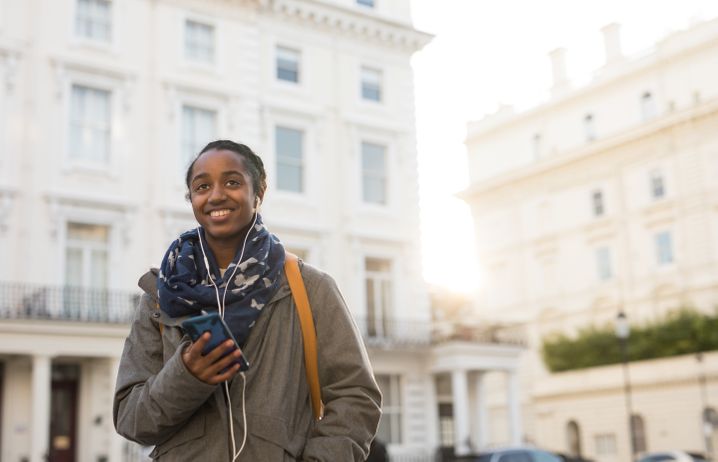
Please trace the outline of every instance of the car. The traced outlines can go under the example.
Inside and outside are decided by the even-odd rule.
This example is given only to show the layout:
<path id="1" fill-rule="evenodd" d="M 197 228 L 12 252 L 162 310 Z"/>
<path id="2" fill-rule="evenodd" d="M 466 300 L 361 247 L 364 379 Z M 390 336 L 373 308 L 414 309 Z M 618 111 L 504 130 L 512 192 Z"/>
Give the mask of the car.
<path id="1" fill-rule="evenodd" d="M 456 456 L 450 461 L 455 462 L 562 462 L 561 458 L 555 454 L 544 450 L 528 447 L 511 447 L 507 448 L 492 449 L 473 455 Z"/>
<path id="2" fill-rule="evenodd" d="M 645 454 L 640 458 L 638 462 L 708 462 L 704 456 L 698 453 L 676 450 L 670 451 L 653 452 Z"/>

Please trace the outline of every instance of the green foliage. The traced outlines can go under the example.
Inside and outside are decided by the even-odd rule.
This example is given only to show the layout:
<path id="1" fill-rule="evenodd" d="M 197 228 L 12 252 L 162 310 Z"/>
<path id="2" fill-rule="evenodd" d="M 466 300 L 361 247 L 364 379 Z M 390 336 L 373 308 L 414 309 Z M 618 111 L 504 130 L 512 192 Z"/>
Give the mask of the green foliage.
<path id="1" fill-rule="evenodd" d="M 640 326 L 631 326 L 630 338 L 627 344 L 627 353 L 631 361 L 650 359 L 695 353 L 702 351 L 718 350 L 718 312 L 712 315 L 702 314 L 690 309 L 682 309 L 672 313 L 662 320 Z M 542 348 L 542 355 L 545 363 L 551 372 L 558 372 L 618 363 L 622 361 L 622 354 L 619 341 L 615 335 L 613 326 L 608 325 L 599 327 L 593 326 L 580 330 L 574 339 L 560 333 L 545 337 Z"/>

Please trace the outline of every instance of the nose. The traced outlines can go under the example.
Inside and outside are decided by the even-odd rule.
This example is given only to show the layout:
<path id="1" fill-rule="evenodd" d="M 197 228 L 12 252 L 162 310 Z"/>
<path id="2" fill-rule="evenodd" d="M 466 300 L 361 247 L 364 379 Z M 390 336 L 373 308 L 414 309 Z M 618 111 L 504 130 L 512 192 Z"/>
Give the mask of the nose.
<path id="1" fill-rule="evenodd" d="M 208 201 L 211 203 L 217 203 L 222 201 L 226 199 L 226 194 L 221 184 L 219 184 L 212 188 Z"/>

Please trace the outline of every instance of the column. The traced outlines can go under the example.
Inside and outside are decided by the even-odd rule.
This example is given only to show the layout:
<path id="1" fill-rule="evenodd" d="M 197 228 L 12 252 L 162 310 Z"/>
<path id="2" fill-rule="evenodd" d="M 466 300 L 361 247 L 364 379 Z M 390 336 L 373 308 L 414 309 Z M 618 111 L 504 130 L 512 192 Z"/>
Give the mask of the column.
<path id="1" fill-rule="evenodd" d="M 46 461 L 49 454 L 50 422 L 51 378 L 51 357 L 47 355 L 35 355 L 32 359 L 32 403 L 31 426 L 31 462 L 42 462 Z"/>
<path id="2" fill-rule="evenodd" d="M 480 372 L 476 374 L 475 386 L 476 406 L 478 428 L 476 433 L 477 437 L 477 448 L 480 450 L 486 448 L 489 442 L 488 410 L 484 380 L 485 372 Z"/>
<path id="3" fill-rule="evenodd" d="M 452 374 L 453 415 L 454 425 L 454 442 L 456 455 L 462 455 L 470 453 L 470 448 L 469 443 L 470 439 L 469 426 L 469 416 L 467 374 L 465 370 L 454 370 Z"/>
<path id="4" fill-rule="evenodd" d="M 114 424 L 110 424 L 110 436 L 109 434 L 110 445 L 108 455 L 109 462 L 121 462 L 123 459 L 123 450 L 124 440 L 114 429 Z M 120 360 L 120 358 L 116 357 L 108 360 L 110 364 L 110 377 L 111 387 L 108 394 L 108 402 L 111 403 L 114 397 L 114 391 Z"/>
<path id="5" fill-rule="evenodd" d="M 519 385 L 517 372 L 515 370 L 507 371 L 507 391 L 509 418 L 509 425 L 510 445 L 520 445 L 522 442 L 522 431 L 520 406 Z"/>

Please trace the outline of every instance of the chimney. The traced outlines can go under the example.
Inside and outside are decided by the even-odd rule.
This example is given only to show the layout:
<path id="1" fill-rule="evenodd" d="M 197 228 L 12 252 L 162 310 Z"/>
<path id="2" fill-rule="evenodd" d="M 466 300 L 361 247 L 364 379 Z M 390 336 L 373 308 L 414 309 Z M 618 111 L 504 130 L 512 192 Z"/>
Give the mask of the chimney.
<path id="1" fill-rule="evenodd" d="M 569 89 L 569 82 L 566 69 L 566 48 L 557 48 L 550 52 L 549 55 L 551 61 L 553 81 L 551 91 L 552 96 L 555 96 Z"/>
<path id="2" fill-rule="evenodd" d="M 620 24 L 616 23 L 612 23 L 603 27 L 601 31 L 603 34 L 605 54 L 605 61 L 604 65 L 609 65 L 623 58 L 621 47 L 620 32 Z"/>

